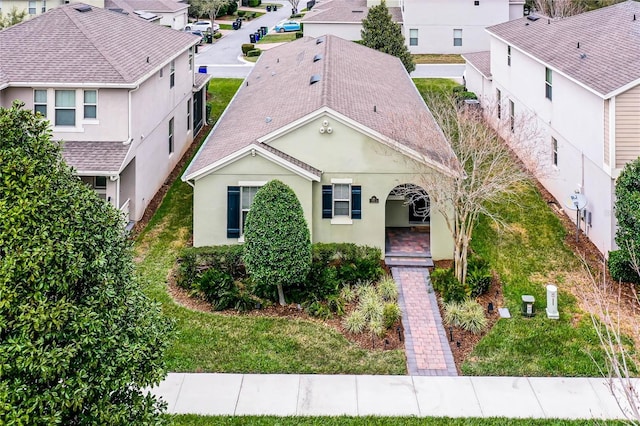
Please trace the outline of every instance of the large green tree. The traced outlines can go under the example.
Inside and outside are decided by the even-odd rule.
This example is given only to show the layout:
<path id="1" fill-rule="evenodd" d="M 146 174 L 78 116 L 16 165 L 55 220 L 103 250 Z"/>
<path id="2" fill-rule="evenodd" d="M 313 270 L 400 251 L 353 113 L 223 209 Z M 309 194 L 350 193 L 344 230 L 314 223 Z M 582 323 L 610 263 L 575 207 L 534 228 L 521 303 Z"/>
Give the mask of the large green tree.
<path id="1" fill-rule="evenodd" d="M 24 108 L 17 100 L 11 108 L 0 108 L 0 424 L 52 425 L 98 424 L 111 425 L 156 424 L 164 422 L 160 414 L 163 405 L 142 389 L 158 383 L 165 376 L 163 355 L 171 325 L 162 315 L 159 306 L 143 294 L 135 278 L 131 246 L 124 232 L 122 215 L 80 181 L 63 161 L 59 144 L 51 141 L 48 122 Z"/>
<path id="2" fill-rule="evenodd" d="M 8 13 L 4 14 L 0 11 L 0 30 L 4 29 L 19 23 L 23 21 L 27 15 L 27 9 L 19 11 L 16 7 L 12 7 L 12 9 Z"/>
<path id="3" fill-rule="evenodd" d="M 244 237 L 245 241 L 244 260 L 247 268 L 254 280 L 264 285 L 272 285 L 277 287 L 280 305 L 285 305 L 285 300 L 283 288 L 288 285 L 298 284 L 306 280 L 311 264 L 311 251 L 310 234 L 300 203 L 293 190 L 279 180 L 272 180 L 257 191 L 246 220 Z"/>
<path id="4" fill-rule="evenodd" d="M 640 157 L 625 166 L 616 181 L 615 190 L 616 199 L 615 208 L 615 216 L 617 220 L 617 230 L 615 240 L 620 250 L 609 252 L 609 269 L 614 279 L 635 283 L 640 283 Z"/>
<path id="5" fill-rule="evenodd" d="M 367 16 L 362 22 L 362 28 L 361 32 L 362 44 L 373 49 L 390 54 L 399 58 L 409 73 L 415 70 L 415 65 L 405 42 L 401 27 L 398 23 L 394 22 L 383 0 L 380 4 L 370 8 Z"/>

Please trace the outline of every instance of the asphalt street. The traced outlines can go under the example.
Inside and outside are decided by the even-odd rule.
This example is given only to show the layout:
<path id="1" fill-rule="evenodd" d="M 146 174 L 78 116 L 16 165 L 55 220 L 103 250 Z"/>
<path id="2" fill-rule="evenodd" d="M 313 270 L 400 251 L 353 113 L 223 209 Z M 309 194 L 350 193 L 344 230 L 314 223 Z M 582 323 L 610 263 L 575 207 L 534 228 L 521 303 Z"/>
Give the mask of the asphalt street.
<path id="1" fill-rule="evenodd" d="M 207 73 L 216 78 L 244 78 L 249 74 L 254 64 L 243 60 L 241 54 L 241 44 L 250 42 L 249 35 L 257 31 L 258 27 L 265 26 L 272 29 L 275 24 L 289 17 L 291 12 L 290 3 L 281 3 L 276 12 L 268 12 L 259 18 L 248 21 L 244 21 L 242 26 L 239 30 L 226 32 L 224 36 L 214 44 L 201 46 L 200 51 L 196 56 L 195 63 L 197 67 L 207 66 Z M 415 78 L 453 78 L 460 82 L 464 71 L 464 65 L 458 64 L 430 64 L 428 65 L 417 65 L 411 76 Z"/>

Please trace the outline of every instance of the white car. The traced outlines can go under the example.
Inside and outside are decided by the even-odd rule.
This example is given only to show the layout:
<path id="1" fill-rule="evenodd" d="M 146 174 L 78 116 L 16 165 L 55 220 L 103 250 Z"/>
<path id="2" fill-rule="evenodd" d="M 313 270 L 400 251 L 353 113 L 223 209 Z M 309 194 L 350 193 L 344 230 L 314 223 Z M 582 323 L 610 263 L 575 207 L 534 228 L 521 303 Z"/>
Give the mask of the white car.
<path id="1" fill-rule="evenodd" d="M 211 21 L 198 21 L 196 22 L 190 23 L 185 26 L 185 31 L 190 31 L 197 30 L 205 32 L 212 32 L 214 33 L 218 31 L 220 27 L 218 23 L 214 23 L 212 28 Z"/>

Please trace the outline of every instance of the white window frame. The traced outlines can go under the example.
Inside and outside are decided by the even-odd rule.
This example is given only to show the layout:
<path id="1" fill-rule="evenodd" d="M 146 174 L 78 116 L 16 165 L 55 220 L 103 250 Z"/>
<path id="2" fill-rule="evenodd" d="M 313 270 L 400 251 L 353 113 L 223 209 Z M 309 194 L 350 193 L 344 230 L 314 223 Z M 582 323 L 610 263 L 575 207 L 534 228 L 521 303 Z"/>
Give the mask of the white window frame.
<path id="1" fill-rule="evenodd" d="M 507 45 L 507 65 L 510 66 L 511 66 L 511 46 L 509 45 Z"/>
<path id="2" fill-rule="evenodd" d="M 34 93 L 33 97 L 34 101 L 34 109 L 33 107 L 34 112 L 40 112 L 46 119 L 47 115 L 48 92 L 47 89 L 34 89 Z M 44 93 L 44 101 L 38 99 L 37 95 Z"/>
<path id="3" fill-rule="evenodd" d="M 98 117 L 98 89 L 88 89 L 83 91 L 83 117 L 85 121 L 96 121 Z M 95 92 L 95 102 L 88 102 L 86 97 L 88 92 Z M 87 117 L 87 107 L 93 107 L 95 112 L 94 113 L 94 117 Z"/>
<path id="4" fill-rule="evenodd" d="M 496 104 L 497 118 L 500 119 L 502 118 L 502 94 L 500 89 L 496 87 Z"/>
<path id="5" fill-rule="evenodd" d="M 456 47 L 461 47 L 463 44 L 463 30 L 461 29 L 453 29 L 453 46 Z"/>
<path id="6" fill-rule="evenodd" d="M 189 49 L 189 70 L 191 71 L 193 70 L 194 62 L 194 49 L 193 47 Z"/>
<path id="7" fill-rule="evenodd" d="M 510 99 L 509 102 L 509 113 L 510 129 L 511 133 L 515 133 L 515 106 L 514 101 Z"/>
<path id="8" fill-rule="evenodd" d="M 552 154 L 551 161 L 552 159 L 552 164 L 554 167 L 558 167 L 558 142 L 556 138 L 552 137 L 551 138 L 551 146 Z"/>
<path id="9" fill-rule="evenodd" d="M 175 60 L 172 60 L 170 64 L 170 79 L 169 77 L 170 84 L 170 88 L 173 88 L 175 85 Z"/>
<path id="10" fill-rule="evenodd" d="M 409 32 L 409 45 L 412 46 L 418 46 L 418 37 L 419 32 L 418 29 L 410 29 Z"/>
<path id="11" fill-rule="evenodd" d="M 174 134 L 175 130 L 174 121 L 174 117 L 172 117 L 169 121 L 168 125 L 169 127 L 168 141 L 169 143 L 169 155 L 173 154 L 175 149 L 174 142 Z"/>
<path id="12" fill-rule="evenodd" d="M 552 101 L 553 94 L 552 87 L 552 81 L 553 73 L 551 69 L 547 67 L 545 67 L 545 98 L 551 101 Z"/>
<path id="13" fill-rule="evenodd" d="M 55 90 L 54 93 L 55 115 L 54 120 L 54 125 L 57 127 L 76 127 L 77 120 L 76 113 L 77 115 L 76 108 L 76 90 Z M 67 111 L 69 110 L 73 111 L 73 124 L 58 124 L 58 111 Z M 58 104 L 58 98 L 57 94 L 64 92 L 69 92 L 73 94 L 73 106 L 61 105 Z"/>
<path id="14" fill-rule="evenodd" d="M 186 101 L 187 105 L 187 114 L 186 116 L 187 120 L 187 131 L 188 133 L 191 129 L 191 99 L 189 99 Z"/>
<path id="15" fill-rule="evenodd" d="M 240 219 L 239 217 L 240 236 L 238 239 L 239 242 L 244 242 L 244 232 L 245 212 L 248 214 L 255 198 L 255 193 L 263 186 L 268 182 L 265 181 L 241 181 L 237 183 L 240 188 L 240 207 L 239 211 Z M 250 205 L 246 208 L 243 204 L 244 200 L 243 195 L 245 189 L 253 188 L 257 188 L 251 199 Z"/>
<path id="16" fill-rule="evenodd" d="M 28 14 L 31 15 L 35 15 L 37 12 L 37 4 L 35 0 L 29 0 L 28 3 Z"/>

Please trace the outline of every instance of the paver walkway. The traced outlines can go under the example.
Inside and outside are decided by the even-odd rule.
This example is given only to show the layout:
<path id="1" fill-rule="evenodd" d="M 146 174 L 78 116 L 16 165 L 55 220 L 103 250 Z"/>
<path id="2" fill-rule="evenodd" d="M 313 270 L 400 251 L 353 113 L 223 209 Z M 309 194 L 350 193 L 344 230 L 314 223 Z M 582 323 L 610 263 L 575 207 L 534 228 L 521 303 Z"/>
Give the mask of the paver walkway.
<path id="1" fill-rule="evenodd" d="M 434 376 L 453 376 L 457 375 L 455 364 L 446 336 L 435 295 L 431 286 L 428 269 L 411 267 L 392 267 L 392 275 L 399 288 L 399 304 L 402 311 L 402 322 L 404 327 L 405 345 L 405 351 L 407 358 L 407 368 L 410 375 L 419 376 L 423 375 Z"/>

